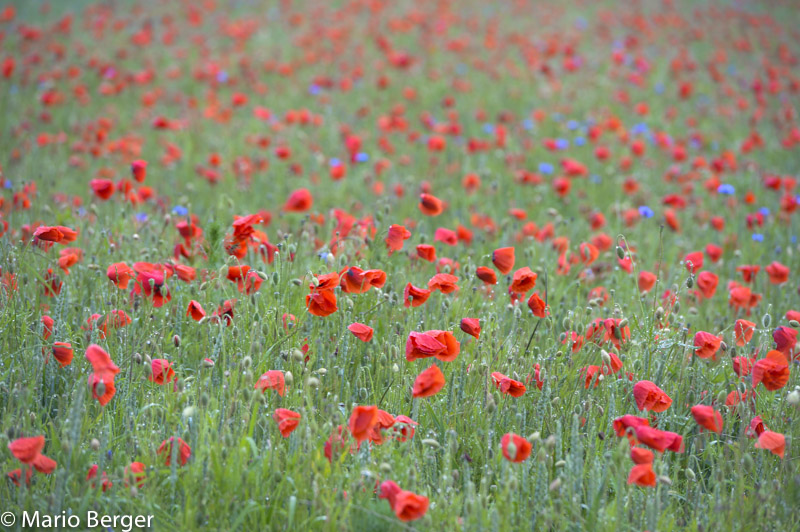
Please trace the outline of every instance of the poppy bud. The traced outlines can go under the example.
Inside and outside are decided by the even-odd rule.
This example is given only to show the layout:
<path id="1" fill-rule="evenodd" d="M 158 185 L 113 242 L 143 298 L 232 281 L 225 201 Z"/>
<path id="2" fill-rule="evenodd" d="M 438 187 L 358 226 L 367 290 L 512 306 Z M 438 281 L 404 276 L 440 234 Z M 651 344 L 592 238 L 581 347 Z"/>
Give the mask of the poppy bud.
<path id="1" fill-rule="evenodd" d="M 691 468 L 686 468 L 685 471 L 686 478 L 692 481 L 696 480 L 696 476 L 694 472 Z"/>
<path id="2" fill-rule="evenodd" d="M 327 369 L 325 368 L 319 368 L 317 371 L 318 374 L 323 377 L 327 375 Z"/>
<path id="3" fill-rule="evenodd" d="M 105 384 L 103 380 L 99 380 L 94 388 L 94 394 L 98 397 L 102 397 L 104 394 L 105 396 L 106 388 Z"/>
<path id="4" fill-rule="evenodd" d="M 184 390 L 184 383 L 183 379 L 179 378 L 175 381 L 175 390 L 179 392 L 183 392 Z"/>
<path id="5" fill-rule="evenodd" d="M 724 390 L 719 392 L 716 399 L 716 403 L 719 404 L 725 404 L 725 402 L 727 398 L 727 394 Z"/>
<path id="6" fill-rule="evenodd" d="M 690 275 L 687 279 L 686 281 L 686 285 L 689 289 L 693 288 L 694 284 L 694 276 Z"/>
<path id="7" fill-rule="evenodd" d="M 201 291 L 205 291 L 208 287 L 208 282 L 204 282 L 200 284 L 199 289 Z"/>
<path id="8" fill-rule="evenodd" d="M 292 350 L 292 358 L 297 362 L 301 362 L 304 360 L 305 356 L 303 352 L 300 349 L 296 348 Z"/>
<path id="9" fill-rule="evenodd" d="M 527 439 L 532 443 L 537 442 L 541 440 L 541 437 L 540 432 L 537 431 L 529 435 Z"/>
<path id="10" fill-rule="evenodd" d="M 488 395 L 487 400 L 486 409 L 488 413 L 493 413 L 496 409 L 496 404 L 492 395 Z"/>
<path id="11" fill-rule="evenodd" d="M 610 356 L 608 352 L 604 350 L 601 350 L 601 357 L 603 361 L 604 365 L 611 366 L 611 360 Z"/>
<path id="12" fill-rule="evenodd" d="M 100 446 L 100 441 L 95 438 L 94 437 L 91 441 L 91 446 L 92 450 L 97 451 L 99 450 Z"/>
<path id="13" fill-rule="evenodd" d="M 796 328 L 800 328 L 800 322 L 796 321 L 798 320 L 789 320 L 788 324 L 793 328 L 798 329 Z"/>
<path id="14" fill-rule="evenodd" d="M 309 377 L 306 382 L 306 386 L 310 388 L 316 388 L 319 386 L 320 382 L 317 378 L 313 377 Z"/>
<path id="15" fill-rule="evenodd" d="M 657 477 L 657 481 L 664 484 L 668 486 L 672 485 L 672 481 L 671 480 L 668 476 L 661 475 Z"/>
<path id="16" fill-rule="evenodd" d="M 302 281 L 300 279 L 296 278 L 295 278 L 291 280 L 291 283 L 296 286 L 300 286 L 302 285 Z M 312 278 L 312 285 L 314 281 L 317 278 Z M 314 286 L 318 286 L 319 282 L 317 279 L 317 285 Z"/>
<path id="17" fill-rule="evenodd" d="M 252 358 L 249 356 L 245 356 L 242 361 L 242 367 L 246 369 L 250 368 L 252 365 Z"/>
<path id="18" fill-rule="evenodd" d="M 621 260 L 625 258 L 625 251 L 619 246 L 617 246 L 616 249 L 616 253 L 619 259 Z"/>
<path id="19" fill-rule="evenodd" d="M 293 383 L 293 375 L 290 371 L 286 371 L 284 375 L 284 380 L 286 385 L 292 385 Z"/>
<path id="20" fill-rule="evenodd" d="M 392 367 L 392 371 L 396 373 L 397 372 L 399 372 L 399 367 L 395 362 Z"/>
<path id="21" fill-rule="evenodd" d="M 134 362 L 137 364 L 142 364 L 143 360 L 141 355 L 139 353 L 135 353 L 133 357 Z"/>
<path id="22" fill-rule="evenodd" d="M 771 316 L 769 313 L 765 313 L 762 317 L 761 323 L 764 328 L 769 328 L 771 324 Z"/>
<path id="23" fill-rule="evenodd" d="M 206 407 L 207 407 L 210 402 L 210 398 L 207 394 L 203 393 L 200 398 L 200 402 L 201 406 Z"/>
<path id="24" fill-rule="evenodd" d="M 272 275 L 272 282 L 277 285 L 279 283 L 280 279 L 279 273 L 276 270 Z"/>
<path id="25" fill-rule="evenodd" d="M 549 491 L 557 491 L 560 489 L 562 482 L 560 476 L 550 483 L 549 487 Z"/>
<path id="26" fill-rule="evenodd" d="M 557 440 L 555 436 L 554 435 L 550 435 L 544 442 L 547 447 L 551 449 L 555 447 Z"/>
<path id="27" fill-rule="evenodd" d="M 442 448 L 441 447 L 441 446 L 437 440 L 433 439 L 422 439 L 422 444 L 430 446 L 436 449 Z"/>
<path id="28" fill-rule="evenodd" d="M 173 336 L 173 343 L 176 348 L 180 347 L 181 343 L 181 339 L 179 335 L 177 335 L 177 334 Z"/>
<path id="29" fill-rule="evenodd" d="M 513 441 L 509 441 L 506 446 L 506 450 L 510 459 L 512 462 L 515 460 L 517 453 L 517 448 Z"/>
<path id="30" fill-rule="evenodd" d="M 392 465 L 386 462 L 382 462 L 379 467 L 381 472 L 386 475 L 388 475 L 392 470 Z"/>

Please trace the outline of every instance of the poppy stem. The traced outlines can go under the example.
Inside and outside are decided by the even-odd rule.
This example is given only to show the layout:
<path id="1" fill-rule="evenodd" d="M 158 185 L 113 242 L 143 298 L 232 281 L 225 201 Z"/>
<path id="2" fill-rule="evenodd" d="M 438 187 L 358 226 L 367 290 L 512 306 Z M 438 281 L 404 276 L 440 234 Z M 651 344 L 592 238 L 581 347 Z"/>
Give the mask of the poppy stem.
<path id="1" fill-rule="evenodd" d="M 525 350 L 523 354 L 527 354 L 534 337 L 542 320 L 541 317 L 537 322 L 537 323 L 532 332 L 527 343 Z M 548 281 L 547 272 L 548 271 L 544 270 L 545 295 L 545 309 L 547 309 L 548 293 Z"/>

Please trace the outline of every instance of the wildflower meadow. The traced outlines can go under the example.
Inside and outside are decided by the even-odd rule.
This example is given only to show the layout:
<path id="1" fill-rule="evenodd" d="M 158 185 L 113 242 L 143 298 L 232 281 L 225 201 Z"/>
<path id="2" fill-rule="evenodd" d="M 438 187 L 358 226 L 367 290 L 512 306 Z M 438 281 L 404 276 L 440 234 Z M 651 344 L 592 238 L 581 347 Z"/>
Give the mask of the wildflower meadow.
<path id="1" fill-rule="evenodd" d="M 401 531 L 405 530 L 796 531 L 800 528 L 800 412 L 800 245 L 800 5 L 795 1 L 584 0 L 483 2 L 475 0 L 0 0 L 0 527 L 5 530 L 260 530 Z"/>

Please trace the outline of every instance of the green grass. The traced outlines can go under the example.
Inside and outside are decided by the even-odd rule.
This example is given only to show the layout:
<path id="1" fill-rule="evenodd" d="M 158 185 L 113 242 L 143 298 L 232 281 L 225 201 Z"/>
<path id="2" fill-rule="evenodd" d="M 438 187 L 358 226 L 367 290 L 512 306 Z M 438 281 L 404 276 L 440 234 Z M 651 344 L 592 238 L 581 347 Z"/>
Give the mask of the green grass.
<path id="1" fill-rule="evenodd" d="M 3 445 L 21 436 L 46 436 L 45 454 L 59 462 L 53 475 L 35 473 L 30 487 L 0 481 L 0 511 L 154 515 L 157 530 L 407 530 L 797 530 L 800 479 L 793 439 L 800 435 L 788 395 L 799 384 L 794 364 L 788 386 L 730 411 L 724 397 L 738 386 L 727 351 L 717 363 L 691 357 L 694 333 L 712 331 L 733 347 L 733 322 L 743 315 L 728 305 L 726 285 L 743 263 L 763 266 L 751 288 L 764 296 L 750 318 L 759 329 L 739 355 L 768 351 L 787 310 L 799 308 L 797 217 L 780 218 L 778 194 L 763 187 L 762 174 L 797 175 L 798 150 L 780 147 L 790 126 L 769 121 L 782 110 L 781 95 L 796 106 L 796 91 L 768 96 L 759 130 L 766 147 L 740 155 L 755 105 L 749 86 L 755 76 L 764 77 L 763 56 L 777 63 L 778 43 L 799 55 L 792 5 L 751 5 L 747 10 L 769 13 L 786 32 L 751 26 L 743 16 L 690 15 L 696 5 L 676 1 L 686 21 L 708 38 L 684 43 L 696 63 L 693 99 L 679 101 L 669 64 L 687 28 L 669 28 L 653 18 L 663 4 L 643 5 L 653 35 L 637 33 L 653 70 L 642 88 L 627 83 L 610 60 L 614 41 L 634 33 L 613 4 L 511 7 L 470 2 L 451 6 L 452 26 L 444 36 L 429 29 L 444 15 L 419 2 L 427 28 L 392 33 L 387 23 L 412 11 L 411 4 L 391 4 L 375 16 L 355 7 L 339 20 L 330 13 L 341 3 L 300 2 L 290 13 L 304 13 L 304 24 L 293 28 L 286 10 L 265 2 L 224 1 L 195 28 L 177 4 L 145 1 L 141 14 L 118 2 L 109 19 L 136 22 L 96 38 L 84 25 L 93 19 L 79 10 L 89 2 L 55 3 L 47 16 L 37 13 L 39 2 L 19 2 L 16 22 L 5 24 L 0 59 L 14 55 L 18 72 L 0 83 L 0 165 L 12 188 L 2 192 L 9 229 L 0 240 L 0 269 L 17 275 L 18 291 L 0 299 L 0 402 Z M 738 168 L 719 177 L 736 188 L 735 206 L 702 188 L 712 171 L 698 170 L 691 195 L 663 177 L 675 162 L 652 143 L 627 173 L 617 167 L 628 148 L 610 132 L 601 137 L 613 157 L 603 164 L 594 159 L 592 143 L 553 154 L 541 146 L 543 138 L 575 138 L 566 121 L 604 120 L 617 115 L 627 131 L 641 121 L 684 142 L 697 131 L 705 140 L 681 166 L 685 174 L 696 154 L 710 161 L 729 149 L 737 153 Z M 104 272 L 113 262 L 167 261 L 179 239 L 173 206 L 185 206 L 203 228 L 207 257 L 185 262 L 198 269 L 198 281 L 168 280 L 173 300 L 160 309 L 111 285 Z M 613 418 L 638 413 L 631 387 L 643 378 L 657 383 L 675 402 L 658 418 L 658 428 L 682 434 L 686 452 L 658 454 L 654 468 L 660 479 L 655 489 L 629 486 L 629 446 L 612 431 Z M 464 138 L 493 139 L 481 129 L 505 110 L 512 115 L 506 147 L 469 155 L 454 137 L 434 162 L 424 142 L 408 142 L 406 133 L 381 133 L 377 119 L 402 102 L 411 131 L 426 133 L 419 116 L 427 110 L 440 123 L 448 118 L 441 100 L 453 95 Z M 262 209 L 274 214 L 266 233 L 282 250 L 272 266 L 251 252 L 243 262 L 264 273 L 267 281 L 250 297 L 223 277 L 229 259 L 221 243 L 235 217 Z M 323 453 L 325 441 L 356 405 L 372 405 L 419 422 L 414 438 L 344 453 L 329 463 Z M 596 278 L 581 280 L 579 264 L 567 275 L 556 274 L 558 255 L 551 242 L 515 238 L 523 224 L 507 213 L 516 206 L 540 227 L 552 221 L 556 235 L 568 238 L 571 253 L 594 235 L 587 218 L 593 209 L 605 214 L 612 247 L 601 254 Z M 589 343 L 573 354 L 561 344 L 561 334 L 606 317 L 627 318 L 632 336 L 618 354 L 635 380 L 610 378 L 587 390 L 580 368 L 601 364 L 601 346 Z M 491 265 L 492 250 L 515 245 L 517 265 L 539 272 L 536 291 L 546 286 L 551 315 L 539 323 L 524 303 L 511 307 L 506 292 L 511 279 L 500 275 L 493 299 L 486 296 L 474 268 Z M 430 361 L 406 362 L 403 350 L 409 331 L 454 331 L 462 350 L 455 362 L 438 363 L 448 383 L 434 398 L 411 399 L 412 382 Z M 338 293 L 340 311 L 323 319 L 307 314 L 304 302 L 311 276 L 347 267 L 383 269 L 388 279 L 384 288 L 357 295 Z M 66 275 L 59 297 L 42 296 L 43 273 L 56 266 L 59 245 L 46 252 L 19 239 L 22 226 L 33 222 L 77 228 L 84 259 Z M 423 241 L 458 263 L 459 291 L 451 296 L 435 291 L 423 307 L 405 309 L 401 298 L 407 281 L 424 288 L 436 267 L 410 257 Z M 92 197 L 87 183 L 103 168 L 128 179 L 131 158 L 149 160 L 147 181 L 155 197 L 135 207 L 118 196 L 104 203 Z M 548 185 L 515 184 L 514 172 L 564 157 L 579 159 L 600 179 L 577 179 L 569 196 L 561 200 Z M 573 74 L 560 74 L 562 55 L 551 61 L 561 88 L 527 65 L 514 32 L 537 43 L 574 41 L 585 66 Z M 711 242 L 724 246 L 723 260 L 703 266 L 719 275 L 720 284 L 712 300 L 694 300 L 681 259 Z M 224 108 L 237 90 L 251 99 L 223 125 L 202 117 L 211 88 L 192 74 L 214 61 L 238 81 L 212 90 Z M 101 408 L 85 384 L 91 368 L 83 353 L 92 342 L 100 344 L 120 368 L 114 400 Z M 375 492 L 378 483 L 388 479 L 431 500 L 423 519 L 402 524 Z M 375 236 L 347 238 L 331 259 L 319 258 L 336 229 L 335 207 L 374 222 Z M 119 96 L 102 96 L 100 70 L 89 66 L 92 57 L 127 75 L 152 66 L 157 80 L 146 86 L 129 85 Z M 327 176 L 329 158 L 348 159 L 339 129 L 343 124 L 362 136 L 369 163 L 349 164 L 347 178 L 336 183 Z M 43 123 L 37 75 L 79 65 L 80 77 L 52 82 L 68 99 Z M 754 414 L 788 439 L 785 459 L 755 447 L 744 431 Z M 279 120 L 289 109 L 307 109 L 323 118 L 322 126 L 289 125 L 278 131 L 251 116 L 255 105 L 267 106 Z M 72 33 L 23 44 L 13 26 L 24 23 L 48 27 L 70 8 L 75 12 Z M 660 273 L 656 290 L 641 296 L 634 276 L 617 268 L 616 242 L 635 247 L 635 269 Z M 542 391 L 531 384 L 522 398 L 503 396 L 490 383 L 494 370 L 524 381 L 538 362 L 545 377 Z M 173 15 L 176 44 L 133 47 L 128 38 L 148 18 L 161 39 L 164 14 Z M 231 327 L 184 317 L 190 300 L 199 300 L 210 314 L 223 300 L 238 298 Z M 104 338 L 81 328 L 92 313 L 104 314 L 123 308 L 134 321 Z M 419 60 L 408 72 L 389 68 L 374 43 L 379 33 Z M 347 77 L 356 64 L 364 70 L 349 92 L 322 91 L 329 101 L 308 92 L 316 76 Z M 532 438 L 532 455 L 520 465 L 504 460 L 499 441 L 507 431 Z M 723 414 L 723 433 L 701 433 L 688 408 L 714 401 Z M 74 146 L 101 116 L 113 121 L 99 158 Z M 278 212 L 289 192 L 309 187 L 321 224 L 304 214 Z M 193 448 L 187 466 L 164 466 L 156 448 L 173 435 Z M 679 213 L 681 233 L 663 227 L 661 197 L 682 192 L 690 206 Z M 421 216 L 416 200 L 423 180 L 450 205 L 436 219 Z M 147 357 L 170 359 L 178 376 L 176 388 L 149 383 Z M 285 397 L 254 391 L 255 380 L 268 369 L 291 373 Z M 258 32 L 238 45 L 219 28 L 223 20 L 257 19 Z M 438 226 L 455 230 L 459 223 L 474 230 L 474 242 L 450 247 L 432 240 Z M 299 428 L 284 440 L 271 416 L 278 406 L 303 413 Z M 72 342 L 76 359 L 65 369 L 41 356 L 52 341 Z M 720 45 L 730 56 L 722 69 L 735 98 L 707 75 L 706 65 Z M 382 239 L 395 222 L 412 230 L 403 250 L 389 257 Z M 249 182 L 234 175 L 233 162 L 239 156 L 269 160 L 268 170 L 254 171 Z M 221 181 L 214 187 L 195 173 L 213 151 L 222 155 Z M 789 284 L 772 286 L 762 269 L 775 259 L 791 268 Z M 147 465 L 143 488 L 126 487 L 122 470 L 133 460 Z M 751 239 L 745 215 L 769 206 L 761 243 Z M 130 135 L 141 139 L 140 155 L 112 152 L 106 143 Z M 643 204 L 657 215 L 628 228 L 619 213 Z M 305 171 L 297 177 L 273 153 L 284 142 Z M 25 182 L 38 185 L 28 211 L 10 207 Z M 149 124 L 156 115 L 187 121 L 181 131 L 156 131 Z M 85 478 L 91 464 L 106 472 L 114 487 L 104 492 Z M 356 320 L 375 328 L 374 339 L 365 345 L 346 330 Z M 458 329 L 462 317 L 481 318 L 482 335 L 475 341 Z M 494 16 L 503 46 L 484 49 L 486 26 Z M 481 175 L 481 191 L 466 196 L 460 181 L 468 171 Z M 182 159 L 166 166 L 159 162 L 168 141 L 182 148 Z M 291 77 L 263 68 L 267 61 L 298 63 Z M 472 213 L 490 215 L 498 227 L 493 232 L 474 227 Z M 43 344 L 40 316 L 47 313 L 56 321 L 54 335 Z M 468 37 L 471 47 L 460 55 L 445 49 L 448 39 Z M 35 136 L 64 131 L 67 141 L 38 147 Z M 738 34 L 752 40 L 753 53 L 738 53 L 731 44 Z M 599 285 L 610 293 L 605 305 L 591 304 L 588 293 Z M 70 96 L 76 84 L 86 85 L 91 99 L 83 106 Z M 150 109 L 141 106 L 142 95 L 160 87 L 164 94 Z M 637 196 L 624 195 L 621 184 L 631 175 L 641 183 Z M 751 108 L 724 116 L 716 106 L 734 107 L 740 94 Z M 522 124 L 538 108 L 549 114 L 529 131 Z M 81 196 L 82 209 L 58 202 L 55 193 Z M 660 295 L 668 288 L 679 294 L 679 306 L 670 309 Z M 24 57 L 43 55 L 23 83 Z M 2 451 L 3 473 L 20 466 L 10 452 Z M 377 141 L 384 134 L 396 148 L 395 154 L 382 154 Z M 58 62 L 45 45 L 63 43 L 67 54 Z M 721 234 L 707 223 L 710 215 L 726 216 Z M 636 116 L 632 104 L 648 101 L 649 116 Z M 389 158 L 390 168 L 376 177 L 374 162 Z M 468 93 L 453 89 L 455 77 L 471 83 Z M 297 316 L 295 328 L 283 330 L 284 313 Z M 268 150 L 253 144 L 254 135 L 272 139 Z M 631 105 L 614 99 L 619 88 L 629 91 Z M 319 59 L 305 64 L 305 41 Z M 392 83 L 382 91 L 375 84 L 384 73 Z M 405 86 L 417 89 L 417 100 L 404 99 Z M 742 201 L 748 189 L 758 198 L 752 206 Z M 183 71 L 177 80 L 165 76 L 171 66 Z M 248 82 L 241 61 L 249 61 L 253 82 Z M 385 184 L 385 194 L 372 194 L 375 181 Z M 599 31 L 610 9 L 608 36 Z M 308 362 L 295 355 L 307 342 Z M 659 306 L 669 314 L 658 327 Z M 345 33 L 339 45 L 328 32 Z"/>

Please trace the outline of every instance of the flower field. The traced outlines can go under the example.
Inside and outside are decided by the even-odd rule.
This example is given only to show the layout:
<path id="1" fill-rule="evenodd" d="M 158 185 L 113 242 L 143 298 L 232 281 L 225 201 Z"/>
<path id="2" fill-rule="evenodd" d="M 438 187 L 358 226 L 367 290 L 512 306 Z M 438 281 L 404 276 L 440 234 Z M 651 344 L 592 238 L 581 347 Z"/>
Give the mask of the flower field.
<path id="1" fill-rule="evenodd" d="M 0 509 L 3 529 L 26 530 L 24 512 L 79 520 L 87 528 L 129 532 L 125 520 L 86 526 L 87 514 L 152 516 L 152 530 L 797 530 L 800 481 L 798 458 L 800 287 L 800 12 L 793 1 L 708 3 L 683 0 L 616 2 L 300 0 L 29 1 L 0 4 L 0 465 Z"/>

